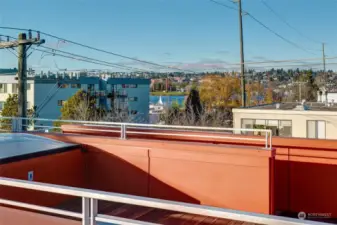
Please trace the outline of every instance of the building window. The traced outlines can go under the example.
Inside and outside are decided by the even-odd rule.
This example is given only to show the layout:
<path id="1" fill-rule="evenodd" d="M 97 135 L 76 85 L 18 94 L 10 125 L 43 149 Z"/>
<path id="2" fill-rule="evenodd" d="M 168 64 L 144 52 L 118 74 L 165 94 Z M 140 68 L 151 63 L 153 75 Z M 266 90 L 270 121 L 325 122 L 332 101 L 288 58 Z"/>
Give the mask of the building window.
<path id="1" fill-rule="evenodd" d="M 71 88 L 76 88 L 80 89 L 81 88 L 81 84 L 71 84 Z"/>
<path id="2" fill-rule="evenodd" d="M 59 88 L 68 88 L 69 85 L 67 84 L 59 84 L 59 86 L 58 84 Z"/>
<path id="3" fill-rule="evenodd" d="M 63 106 L 65 101 L 61 100 L 58 100 L 58 106 Z"/>
<path id="4" fill-rule="evenodd" d="M 12 93 L 17 94 L 18 92 L 18 84 L 12 84 Z"/>
<path id="5" fill-rule="evenodd" d="M 129 97 L 129 101 L 135 102 L 133 101 L 138 101 L 138 97 Z"/>
<path id="6" fill-rule="evenodd" d="M 129 84 L 129 88 L 137 88 L 138 85 L 136 84 Z"/>
<path id="7" fill-rule="evenodd" d="M 321 139 L 325 139 L 326 137 L 326 122 L 324 121 L 314 121 L 310 120 L 308 121 L 307 122 L 307 138 Z"/>
<path id="8" fill-rule="evenodd" d="M 7 93 L 7 84 L 0 84 L 0 93 Z"/>
<path id="9" fill-rule="evenodd" d="M 96 90 L 95 89 L 95 85 L 93 84 L 88 84 L 87 87 L 88 92 Z"/>
<path id="10" fill-rule="evenodd" d="M 292 121 L 284 120 L 280 120 L 279 123 L 279 136 L 284 137 L 292 137 Z"/>
<path id="11" fill-rule="evenodd" d="M 6 102 L 0 102 L 0 110 L 3 110 L 4 106 L 4 103 Z"/>
<path id="12" fill-rule="evenodd" d="M 122 84 L 122 88 L 137 88 L 138 85 L 136 84 Z"/>
<path id="13" fill-rule="evenodd" d="M 131 110 L 130 113 L 132 115 L 136 115 L 138 113 L 137 110 Z"/>
<path id="14" fill-rule="evenodd" d="M 244 129 L 264 129 L 271 130 L 273 136 L 290 137 L 292 136 L 292 122 L 287 120 L 270 120 L 250 119 L 242 119 L 241 126 Z M 241 133 L 245 134 L 250 135 L 265 135 L 265 132 L 257 131 L 244 131 Z"/>

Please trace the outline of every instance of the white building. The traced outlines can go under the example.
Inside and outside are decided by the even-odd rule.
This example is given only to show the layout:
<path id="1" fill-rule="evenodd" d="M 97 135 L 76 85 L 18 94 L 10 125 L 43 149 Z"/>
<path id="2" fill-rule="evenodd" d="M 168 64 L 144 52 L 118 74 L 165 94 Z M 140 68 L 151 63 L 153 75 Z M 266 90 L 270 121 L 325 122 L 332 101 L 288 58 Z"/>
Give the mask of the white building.
<path id="1" fill-rule="evenodd" d="M 304 104 L 289 103 L 279 104 L 265 106 L 261 106 L 249 108 L 241 108 L 233 109 L 233 126 L 236 128 L 251 128 L 272 129 L 274 137 L 275 136 L 307 138 L 330 139 L 337 139 L 337 106 L 332 104 L 328 105 L 321 103 L 306 103 Z M 258 133 L 249 133 L 247 134 L 258 135 Z"/>
<path id="2" fill-rule="evenodd" d="M 78 90 L 82 89 L 96 96 L 98 104 L 104 107 L 111 112 L 116 111 L 125 113 L 133 120 L 130 122 L 142 122 L 147 123 L 149 119 L 149 103 L 150 79 L 115 78 L 103 79 L 97 76 L 84 76 L 83 74 L 74 72 L 69 75 L 65 73 L 61 74 L 43 74 L 29 77 L 27 83 L 27 108 L 37 107 L 36 111 L 39 118 L 56 119 L 61 115 L 60 111 L 62 104 L 75 94 Z M 9 94 L 18 94 L 18 83 L 15 75 L 0 75 L 0 109 L 1 111 Z"/>

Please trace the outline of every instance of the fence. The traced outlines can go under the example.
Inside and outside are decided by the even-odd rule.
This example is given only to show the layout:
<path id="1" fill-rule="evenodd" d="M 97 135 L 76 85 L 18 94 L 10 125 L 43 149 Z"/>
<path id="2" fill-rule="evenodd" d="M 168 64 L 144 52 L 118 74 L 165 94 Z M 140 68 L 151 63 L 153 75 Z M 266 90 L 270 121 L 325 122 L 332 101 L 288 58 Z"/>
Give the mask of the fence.
<path id="1" fill-rule="evenodd" d="M 111 133 L 115 133 L 122 139 L 127 139 L 129 135 L 135 134 L 140 135 L 153 135 L 165 137 L 186 137 L 198 139 L 198 138 L 209 139 L 228 139 L 240 141 L 256 141 L 264 144 L 265 148 L 271 150 L 272 148 L 272 131 L 263 129 L 238 129 L 234 128 L 212 127 L 182 126 L 148 124 L 128 123 L 123 123 L 96 121 L 59 120 L 38 118 L 34 118 L 0 117 L 0 121 L 8 121 L 0 124 L 10 127 L 12 132 L 21 132 L 25 130 L 33 132 L 62 132 L 62 125 L 70 124 L 81 125 L 80 127 L 71 127 L 71 130 L 76 131 L 95 131 Z M 244 132 L 261 132 L 264 136 L 248 137 L 241 135 L 223 135 L 226 134 L 240 134 Z"/>
<path id="2" fill-rule="evenodd" d="M 8 178 L 0 178 L 0 185 L 12 187 L 66 195 L 82 198 L 82 213 L 78 213 L 30 204 L 23 203 L 15 201 L 0 199 L 0 204 L 1 204 L 49 213 L 73 218 L 82 219 L 82 225 L 97 225 L 97 222 L 101 222 L 124 225 L 155 225 L 151 223 L 111 216 L 100 214 L 98 214 L 98 201 L 101 200 L 120 203 L 129 204 L 140 206 L 186 213 L 219 218 L 259 224 L 292 225 L 322 225 L 326 223 L 323 223 L 275 216 L 244 212 L 240 211 L 183 203 L 164 200 L 113 193 L 64 186 L 26 181 Z"/>

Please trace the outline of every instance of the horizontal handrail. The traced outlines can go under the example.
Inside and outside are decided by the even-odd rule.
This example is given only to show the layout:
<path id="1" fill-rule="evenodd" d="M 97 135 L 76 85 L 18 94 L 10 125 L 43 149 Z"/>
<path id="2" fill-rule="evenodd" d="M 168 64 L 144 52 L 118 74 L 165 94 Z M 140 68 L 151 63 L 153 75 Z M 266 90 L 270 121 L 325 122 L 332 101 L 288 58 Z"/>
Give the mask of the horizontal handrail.
<path id="1" fill-rule="evenodd" d="M 264 142 L 265 148 L 271 150 L 272 148 L 272 131 L 263 129 L 230 128 L 222 127 L 211 127 L 189 126 L 162 125 L 154 124 L 148 124 L 126 123 L 114 122 L 92 121 L 63 120 L 36 118 L 8 117 L 0 117 L 0 119 L 9 119 L 21 121 L 22 120 L 38 121 L 51 122 L 58 122 L 63 125 L 68 124 L 76 125 L 76 124 L 89 127 L 91 128 L 87 128 L 83 127 L 79 128 L 73 127 L 67 128 L 67 130 L 92 131 L 106 132 L 115 133 L 120 133 L 121 139 L 126 139 L 128 134 L 159 135 L 157 136 L 186 137 L 206 138 L 219 139 L 227 139 L 253 141 Z M 222 132 L 222 134 L 228 134 L 228 132 L 235 133 L 239 131 L 239 133 L 244 132 L 260 132 L 265 134 L 265 137 L 258 136 L 255 138 L 251 138 L 243 136 L 241 137 L 237 136 L 229 136 L 227 137 L 223 135 L 216 136 L 217 134 L 210 135 L 206 134 L 180 134 L 175 131 L 180 131 L 185 132 L 189 131 L 194 132 Z M 61 127 L 50 125 L 52 126 L 34 124 L 34 128 L 44 128 L 48 131 L 54 129 L 62 129 L 62 125 Z M 150 132 L 129 130 L 131 128 L 135 128 L 147 130 L 151 130 Z M 30 127 L 31 125 L 23 122 L 22 127 Z M 108 130 L 103 128 L 119 128 L 119 130 Z M 164 130 L 171 131 L 171 133 L 163 132 L 159 132 Z M 158 130 L 158 132 L 153 132 L 153 130 Z M 14 129 L 18 126 L 13 125 Z"/>
<path id="2" fill-rule="evenodd" d="M 13 117 L 0 117 L 0 119 L 13 119 L 32 120 L 36 121 L 55 122 L 74 123 L 85 124 L 89 124 L 110 125 L 116 125 L 120 126 L 122 125 L 126 125 L 129 127 L 147 127 L 162 128 L 166 128 L 187 129 L 206 130 L 210 130 L 231 131 L 252 132 L 266 132 L 270 133 L 271 131 L 272 130 L 264 129 L 259 129 L 237 128 L 216 127 L 194 126 L 188 126 L 166 125 L 150 124 L 126 123 L 116 122 L 94 121 L 89 121 L 69 120 L 49 119 L 39 118 L 35 118 Z"/>
<path id="3" fill-rule="evenodd" d="M 31 204 L 23 203 L 15 201 L 0 199 L 0 204 L 10 205 L 11 206 L 23 208 L 31 210 L 41 211 L 43 212 L 50 213 L 58 215 L 67 216 L 75 218 L 82 218 L 82 214 L 80 213 L 71 212 L 63 210 L 50 208 L 48 207 L 39 206 Z"/>
<path id="4" fill-rule="evenodd" d="M 251 213 L 240 211 L 220 208 L 207 206 L 197 205 L 186 203 L 177 202 L 130 195 L 106 192 L 65 186 L 35 182 L 0 177 L 0 185 L 6 186 L 26 189 L 73 196 L 89 199 L 101 200 L 121 203 L 161 209 L 180 212 L 227 219 L 261 224 L 290 225 L 302 225 L 306 224 L 315 225 L 322 225 L 326 223 L 312 221 L 308 221 L 276 216 L 255 213 Z M 98 215 L 96 219 L 103 221 L 103 220 L 108 221 L 109 217 L 103 217 Z"/>

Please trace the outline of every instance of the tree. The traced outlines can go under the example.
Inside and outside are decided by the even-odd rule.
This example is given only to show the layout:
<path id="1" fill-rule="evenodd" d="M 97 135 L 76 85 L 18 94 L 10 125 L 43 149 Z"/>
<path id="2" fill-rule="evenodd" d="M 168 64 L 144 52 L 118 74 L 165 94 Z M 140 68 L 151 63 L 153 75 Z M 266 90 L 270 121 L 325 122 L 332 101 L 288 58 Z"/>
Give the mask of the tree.
<path id="1" fill-rule="evenodd" d="M 274 102 L 273 97 L 273 90 L 270 88 L 268 88 L 265 98 L 265 103 L 268 104 L 272 104 Z"/>
<path id="2" fill-rule="evenodd" d="M 6 100 L 4 104 L 3 111 L 2 109 L 1 116 L 4 117 L 17 117 L 18 115 L 18 95 L 16 94 L 11 95 L 11 93 Z M 11 130 L 11 119 L 2 119 L 1 122 L 1 129 L 4 130 Z M 32 117 L 36 114 L 33 113 L 36 111 L 36 106 L 35 106 L 32 108 L 27 110 L 27 115 L 28 117 Z M 29 120 L 28 124 L 30 124 L 34 122 L 33 120 Z"/>
<path id="3" fill-rule="evenodd" d="M 71 97 L 65 102 L 64 103 L 60 111 L 61 111 L 61 119 L 64 120 L 78 120 L 87 121 L 98 120 L 103 117 L 105 112 L 101 109 L 96 107 L 96 97 L 88 94 L 88 93 L 83 90 L 80 90 Z"/>
<path id="4" fill-rule="evenodd" d="M 199 89 L 201 102 L 207 110 L 210 110 L 216 108 L 237 107 L 238 105 L 237 98 L 241 92 L 240 83 L 240 79 L 236 77 L 227 76 L 223 77 L 216 75 L 210 75 L 204 77 L 201 84 Z"/>
<path id="5" fill-rule="evenodd" d="M 306 88 L 306 100 L 309 101 L 316 101 L 317 91 L 319 90 L 318 86 L 315 81 L 314 75 L 312 70 L 308 70 L 306 73 L 306 81 L 307 79 Z"/>
<path id="6" fill-rule="evenodd" d="M 186 115 L 189 120 L 193 120 L 190 122 L 194 123 L 197 123 L 199 120 L 202 113 L 202 106 L 200 100 L 199 92 L 195 89 L 192 89 L 189 94 L 185 103 L 185 109 Z"/>

